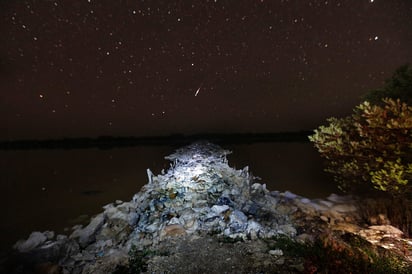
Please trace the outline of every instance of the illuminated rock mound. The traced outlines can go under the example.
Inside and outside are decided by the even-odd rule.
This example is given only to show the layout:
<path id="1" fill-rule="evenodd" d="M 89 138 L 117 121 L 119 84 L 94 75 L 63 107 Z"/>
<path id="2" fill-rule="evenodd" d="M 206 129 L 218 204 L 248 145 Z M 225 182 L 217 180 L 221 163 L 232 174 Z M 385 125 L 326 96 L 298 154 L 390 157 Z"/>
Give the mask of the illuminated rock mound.
<path id="1" fill-rule="evenodd" d="M 205 232 L 224 235 L 231 238 L 241 237 L 242 238 L 271 237 L 280 233 L 293 236 L 296 232 L 284 211 L 280 212 L 276 211 L 277 201 L 264 186 L 254 182 L 255 178 L 249 174 L 247 167 L 242 170 L 235 170 L 228 166 L 226 156 L 230 152 L 210 143 L 196 143 L 181 149 L 172 155 L 165 157 L 173 162 L 171 168 L 164 174 L 153 176 L 148 171 L 150 183 L 144 186 L 141 192 L 135 195 L 133 201 L 138 205 L 140 212 L 136 224 L 134 233 L 138 235 L 135 239 L 143 240 L 145 244 L 156 244 L 165 237 L 170 236 Z"/>

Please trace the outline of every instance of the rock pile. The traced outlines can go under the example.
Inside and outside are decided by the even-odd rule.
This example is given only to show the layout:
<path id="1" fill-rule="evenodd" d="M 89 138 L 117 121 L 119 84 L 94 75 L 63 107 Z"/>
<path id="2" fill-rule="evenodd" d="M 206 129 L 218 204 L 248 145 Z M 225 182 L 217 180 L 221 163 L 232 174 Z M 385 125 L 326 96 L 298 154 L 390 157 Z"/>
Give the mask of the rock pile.
<path id="1" fill-rule="evenodd" d="M 343 223 L 354 222 L 357 218 L 355 202 L 351 198 L 332 195 L 325 200 L 312 200 L 287 192 L 283 193 L 267 190 L 265 184 L 258 183 L 256 178 L 250 174 L 247 167 L 239 171 L 229 167 L 226 157 L 230 152 L 206 141 L 187 146 L 166 157 L 172 163 L 169 169 L 156 176 L 148 169 L 148 183 L 128 202 L 117 201 L 105 206 L 103 212 L 94 217 L 86 227 L 76 226 L 70 236 L 60 235 L 55 236 L 53 232 L 33 232 L 28 239 L 17 242 L 14 248 L 18 251 L 19 267 L 14 269 L 15 273 L 26 273 L 29 266 L 35 265 L 55 270 L 59 273 L 111 273 L 121 265 L 128 265 L 128 251 L 133 247 L 141 250 L 154 249 L 172 238 L 198 239 L 210 235 L 216 235 L 230 239 L 241 239 L 245 241 L 268 238 L 281 235 L 303 241 L 312 241 L 316 233 L 326 227 L 336 227 Z M 272 256 L 282 257 L 282 250 L 271 250 L 265 256 Z"/>

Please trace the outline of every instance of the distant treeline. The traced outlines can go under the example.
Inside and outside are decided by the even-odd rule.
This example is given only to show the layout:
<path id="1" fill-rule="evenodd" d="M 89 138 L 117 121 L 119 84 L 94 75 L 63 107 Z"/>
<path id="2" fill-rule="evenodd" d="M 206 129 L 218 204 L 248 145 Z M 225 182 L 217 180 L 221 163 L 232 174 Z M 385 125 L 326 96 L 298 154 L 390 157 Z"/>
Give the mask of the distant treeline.
<path id="1" fill-rule="evenodd" d="M 96 138 L 73 138 L 54 140 L 30 140 L 8 141 L 0 142 L 0 150 L 31 149 L 64 149 L 93 148 L 108 149 L 121 147 L 146 146 L 168 145 L 175 146 L 181 146 L 191 143 L 195 141 L 204 140 L 223 145 L 232 144 L 248 144 L 266 142 L 308 142 L 308 136 L 314 133 L 312 131 L 300 131 L 296 132 L 264 133 L 249 133 L 227 134 L 203 134 L 187 135 L 175 134 L 167 136 L 130 137 L 119 137 L 103 136 Z"/>

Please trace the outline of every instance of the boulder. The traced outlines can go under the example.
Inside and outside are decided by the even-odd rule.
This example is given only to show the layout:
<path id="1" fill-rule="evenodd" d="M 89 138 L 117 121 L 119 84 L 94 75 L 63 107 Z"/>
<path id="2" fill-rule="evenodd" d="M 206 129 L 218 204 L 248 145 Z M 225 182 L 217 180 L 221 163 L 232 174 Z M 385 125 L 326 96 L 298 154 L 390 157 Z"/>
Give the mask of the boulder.
<path id="1" fill-rule="evenodd" d="M 14 246 L 14 248 L 18 250 L 20 252 L 28 252 L 40 246 L 48 240 L 47 234 L 36 231 L 37 232 L 32 232 L 27 240 L 21 240 L 17 242 Z"/>
<path id="2" fill-rule="evenodd" d="M 186 231 L 182 225 L 178 224 L 172 224 L 164 227 L 160 235 L 161 237 L 162 238 L 167 237 L 171 237 L 185 235 L 186 233 Z"/>
<path id="3" fill-rule="evenodd" d="M 82 229 L 78 229 L 73 232 L 70 236 L 70 238 L 75 239 L 77 239 L 81 247 L 85 247 L 96 240 L 96 236 L 97 232 L 101 229 L 105 221 L 105 218 L 103 213 L 101 213 L 94 217 L 89 224 L 89 225 Z"/>

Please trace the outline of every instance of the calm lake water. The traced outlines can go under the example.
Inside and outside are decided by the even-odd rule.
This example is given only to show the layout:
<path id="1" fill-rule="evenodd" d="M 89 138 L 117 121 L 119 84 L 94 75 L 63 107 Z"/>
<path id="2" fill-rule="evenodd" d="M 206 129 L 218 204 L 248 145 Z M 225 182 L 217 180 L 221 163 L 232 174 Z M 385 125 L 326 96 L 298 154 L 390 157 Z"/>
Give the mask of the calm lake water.
<path id="1" fill-rule="evenodd" d="M 156 174 L 169 167 L 169 163 L 163 157 L 173 152 L 175 148 L 168 146 L 138 147 L 107 150 L 89 149 L 65 150 L 36 150 L 0 151 L 0 191 L 5 208 L 0 226 L 0 245 L 3 251 L 20 238 L 28 236 L 31 231 L 53 230 L 62 233 L 64 229 L 88 220 L 93 215 L 102 211 L 101 207 L 116 200 L 129 201 L 132 197 L 147 181 L 146 169 L 149 168 Z M 323 172 L 322 161 L 311 143 L 260 143 L 262 144 L 222 146 L 234 152 L 229 157 L 229 165 L 240 169 L 247 165 L 252 174 L 261 178 L 261 183 L 266 183 L 268 190 L 290 191 L 309 198 L 323 198 L 333 192 L 338 192 L 330 176 Z"/>

